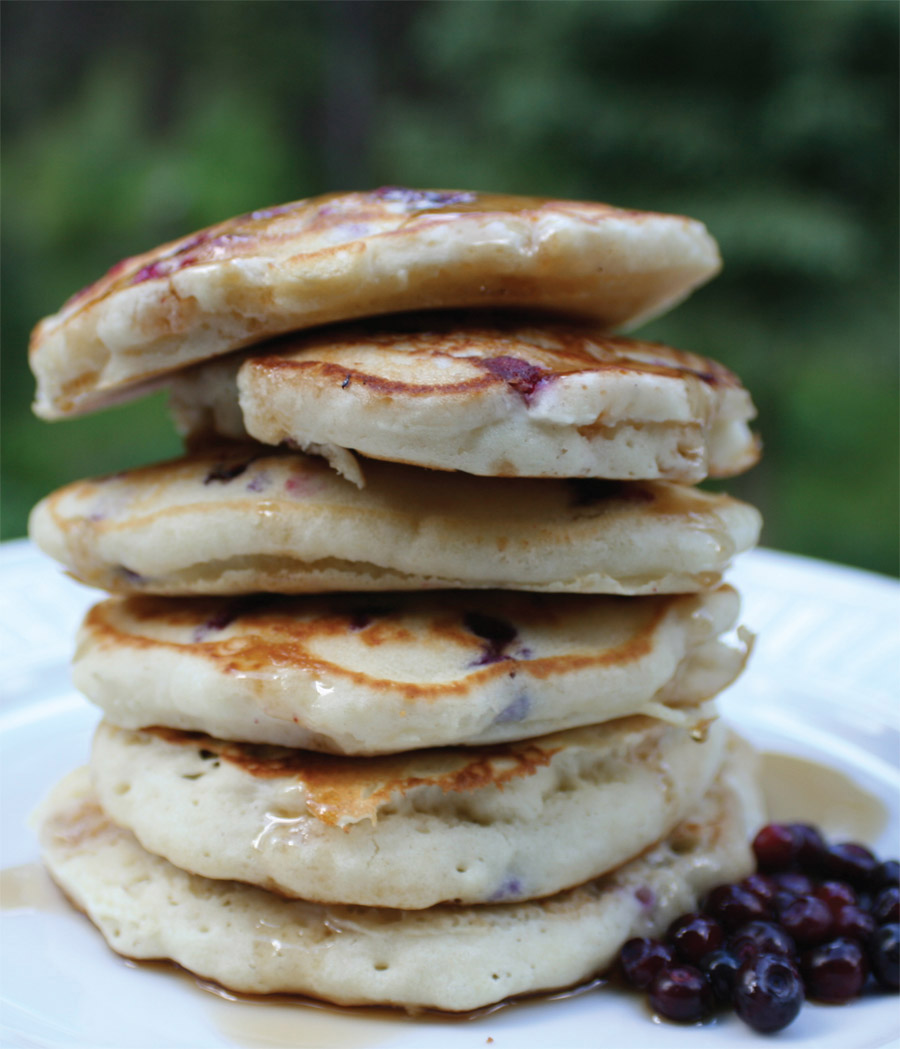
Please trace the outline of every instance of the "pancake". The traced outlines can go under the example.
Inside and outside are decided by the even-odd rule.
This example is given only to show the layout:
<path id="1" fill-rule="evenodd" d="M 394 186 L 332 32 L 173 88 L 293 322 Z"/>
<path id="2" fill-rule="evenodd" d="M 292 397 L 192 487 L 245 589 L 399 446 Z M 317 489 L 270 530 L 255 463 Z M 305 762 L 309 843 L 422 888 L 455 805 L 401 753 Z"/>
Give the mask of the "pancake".
<path id="1" fill-rule="evenodd" d="M 756 543 L 761 518 L 754 508 L 725 496 L 664 482 L 612 482 L 477 478 L 373 461 L 366 466 L 368 484 L 362 491 L 330 470 L 321 459 L 254 446 L 209 450 L 174 461 L 66 486 L 39 503 L 32 513 L 29 531 L 39 547 L 62 563 L 81 581 L 114 592 L 170 595 L 470 588 L 636 594 L 698 591 L 717 585 L 731 557 Z"/>
<path id="2" fill-rule="evenodd" d="M 725 728 L 716 723 L 707 726 L 705 743 L 696 741 L 688 731 L 647 718 L 628 718 L 524 741 L 477 748 L 441 748 L 368 758 L 316 754 L 302 750 L 232 743 L 163 728 L 133 732 L 102 723 L 95 736 L 91 767 L 100 805 L 116 823 L 133 831 L 144 847 L 186 870 L 212 878 L 239 880 L 307 900 L 418 909 L 444 902 L 486 903 L 543 897 L 612 870 L 660 840 L 700 802 L 721 762 Z"/>
<path id="3" fill-rule="evenodd" d="M 61 783 L 38 812 L 44 857 L 55 880 L 99 928 L 113 949 L 130 958 L 172 959 L 193 972 L 241 993 L 293 992 L 344 1004 L 388 1004 L 459 1011 L 474 1009 L 515 995 L 576 985 L 609 968 L 620 945 L 631 936 L 660 934 L 674 917 L 695 907 L 700 896 L 714 885 L 746 876 L 754 867 L 748 841 L 764 818 L 751 761 L 741 751 L 733 753 L 716 787 L 665 842 L 610 875 L 540 901 L 473 906 L 441 906 L 417 912 L 288 901 L 262 889 L 190 875 L 142 849 L 131 833 L 117 828 L 99 808 L 84 770 Z"/>
<path id="4" fill-rule="evenodd" d="M 705 717 L 702 704 L 732 682 L 743 667 L 749 646 L 746 634 L 730 644 L 719 636 L 734 626 L 740 600 L 729 586 L 708 593 L 632 599 L 589 595 L 540 595 L 502 591 L 313 596 L 291 598 L 255 595 L 244 598 L 112 598 L 94 607 L 86 616 L 78 637 L 72 675 L 75 686 L 101 707 L 110 723 L 130 729 L 156 725 L 200 731 L 220 738 L 349 754 L 377 754 L 448 745 L 503 742 L 639 713 L 690 726 Z"/>
<path id="5" fill-rule="evenodd" d="M 174 380 L 171 405 L 180 429 L 191 434 L 211 430 L 227 437 L 241 437 L 243 430 L 264 443 L 325 451 L 340 471 L 356 480 L 335 449 L 352 449 L 369 457 L 485 476 L 592 477 L 611 479 L 663 479 L 689 483 L 740 473 L 758 460 L 758 444 L 747 424 L 756 410 L 736 376 L 714 361 L 659 344 L 603 335 L 595 326 L 540 322 L 519 317 L 418 314 L 290 337 L 270 344 L 246 358 L 229 358 L 190 370 Z"/>
<path id="6" fill-rule="evenodd" d="M 334 194 L 264 209 L 232 219 L 120 263 L 36 327 L 30 343 L 30 361 L 38 383 L 35 411 L 48 419 L 86 412 L 141 393 L 176 369 L 285 332 L 363 316 L 434 307 L 525 306 L 590 318 L 606 329 L 637 323 L 670 308 L 720 269 L 718 248 L 701 223 L 684 217 L 618 209 L 608 205 L 473 193 L 384 187 L 373 192 Z"/>

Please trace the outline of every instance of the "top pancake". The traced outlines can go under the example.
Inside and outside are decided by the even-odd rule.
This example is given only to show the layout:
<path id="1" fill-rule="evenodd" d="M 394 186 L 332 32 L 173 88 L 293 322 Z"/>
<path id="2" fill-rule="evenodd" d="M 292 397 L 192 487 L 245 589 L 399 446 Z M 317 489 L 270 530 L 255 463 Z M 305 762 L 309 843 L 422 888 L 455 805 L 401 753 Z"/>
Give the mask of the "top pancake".
<path id="1" fill-rule="evenodd" d="M 684 217 L 624 210 L 602 204 L 474 193 L 385 187 L 372 192 L 329 195 L 256 211 L 123 261 L 37 326 L 31 338 L 30 359 L 38 384 L 34 411 L 48 419 L 87 412 L 144 392 L 178 369 L 281 333 L 345 319 L 423 308 L 490 306 L 523 306 L 584 317 L 608 330 L 641 322 L 672 307 L 720 269 L 717 246 L 702 224 Z"/>
<path id="2" fill-rule="evenodd" d="M 325 453 L 334 466 L 356 483 L 363 481 L 362 468 L 345 449 L 371 457 L 486 476 L 571 477 L 698 482 L 709 476 L 733 476 L 755 463 L 759 446 L 747 423 L 755 414 L 751 399 L 735 375 L 713 360 L 656 343 L 605 335 L 593 324 L 553 323 L 526 315 L 469 312 L 408 314 L 290 336 L 270 343 L 248 356 L 234 355 L 187 370 L 172 383 L 172 406 L 179 428 L 191 438 L 206 431 L 227 437 L 251 436 L 269 445 L 287 444 Z"/>

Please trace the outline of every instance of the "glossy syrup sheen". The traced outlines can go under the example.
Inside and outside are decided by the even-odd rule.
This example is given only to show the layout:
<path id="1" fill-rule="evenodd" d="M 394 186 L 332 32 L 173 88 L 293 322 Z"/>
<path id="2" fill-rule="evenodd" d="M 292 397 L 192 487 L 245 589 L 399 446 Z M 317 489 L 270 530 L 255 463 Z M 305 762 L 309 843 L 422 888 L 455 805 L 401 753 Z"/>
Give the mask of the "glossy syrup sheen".
<path id="1" fill-rule="evenodd" d="M 233 992 L 212 981 L 197 977 L 174 963 L 123 959 L 125 965 L 136 970 L 157 971 L 180 979 L 210 996 L 202 1001 L 215 1028 L 241 1047 L 272 1046 L 278 1049 L 357 1049 L 364 1046 L 376 1046 L 419 1029 L 425 1047 L 430 1029 L 450 1024 L 465 1032 L 467 1023 L 481 1020 L 512 1006 L 524 1011 L 581 996 L 607 986 L 606 977 L 600 977 L 551 992 L 514 996 L 491 1005 L 467 1011 L 451 1013 L 435 1009 L 408 1009 L 388 1006 L 339 1006 L 302 995 L 280 994 L 256 995 Z"/>
<path id="2" fill-rule="evenodd" d="M 199 749 L 201 753 L 215 755 L 255 777 L 266 778 L 291 777 L 298 782 L 290 788 L 296 790 L 306 808 L 324 823 L 335 825 L 373 817 L 379 807 L 396 795 L 403 794 L 423 784 L 438 786 L 445 792 L 470 792 L 492 786 L 500 788 L 515 779 L 528 777 L 549 763 L 563 745 L 540 745 L 528 741 L 473 748 L 453 747 L 361 758 L 340 756 L 273 746 L 222 742 L 203 735 L 160 727 L 144 729 L 170 744 Z"/>
<path id="3" fill-rule="evenodd" d="M 70 909 L 63 894 L 56 886 L 41 863 L 28 863 L 0 870 L 0 910 L 5 912 L 26 911 L 49 913 L 68 913 Z"/>
<path id="4" fill-rule="evenodd" d="M 552 993 L 514 997 L 484 1008 L 461 1013 L 445 1013 L 435 1010 L 422 1010 L 410 1015 L 398 1009 L 367 1007 L 346 1007 L 341 1009 L 322 1003 L 287 995 L 260 997 L 234 995 L 206 981 L 196 981 L 199 986 L 215 995 L 219 1000 L 208 1007 L 211 1018 L 220 1032 L 243 1046 L 276 1046 L 280 1049 L 354 1049 L 358 1046 L 376 1046 L 395 1036 L 408 1032 L 413 1024 L 422 1031 L 423 1046 L 427 1045 L 429 1028 L 441 1024 L 478 1021 L 512 1005 L 523 1010 L 582 995 L 602 987 L 606 980 L 598 978 L 575 987 Z"/>

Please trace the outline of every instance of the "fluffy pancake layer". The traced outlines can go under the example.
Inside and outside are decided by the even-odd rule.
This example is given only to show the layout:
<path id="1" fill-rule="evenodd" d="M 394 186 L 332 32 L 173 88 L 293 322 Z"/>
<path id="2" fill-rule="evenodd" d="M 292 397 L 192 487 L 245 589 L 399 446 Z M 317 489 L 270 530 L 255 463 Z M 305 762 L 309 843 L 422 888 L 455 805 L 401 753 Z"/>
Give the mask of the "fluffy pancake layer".
<path id="1" fill-rule="evenodd" d="M 352 449 L 370 457 L 486 476 L 599 477 L 610 479 L 665 479 L 688 483 L 741 472 L 756 461 L 759 447 L 747 424 L 755 413 L 750 397 L 733 374 L 713 361 L 662 345 L 606 336 L 590 325 L 554 324 L 518 317 L 425 314 L 321 331 L 272 343 L 247 358 L 230 358 L 193 369 L 174 379 L 172 405 L 181 431 L 192 434 L 211 430 L 225 437 L 242 437 L 244 431 L 266 444 L 321 449 Z"/>
<path id="2" fill-rule="evenodd" d="M 79 633 L 73 669 L 73 683 L 119 727 L 138 728 L 153 725 L 201 731 L 220 738 L 350 754 L 376 754 L 436 746 L 501 742 L 642 713 L 687 725 L 704 716 L 698 706 L 731 683 L 743 667 L 749 645 L 743 636 L 730 644 L 719 637 L 734 626 L 740 601 L 730 586 L 704 594 L 649 597 L 641 600 L 589 595 L 538 595 L 505 591 L 280 597 L 260 595 L 232 599 L 112 598 L 92 608 Z"/>
<path id="3" fill-rule="evenodd" d="M 551 310 L 592 319 L 608 330 L 645 319 L 670 308 L 720 269 L 718 248 L 701 223 L 684 217 L 618 209 L 607 205 L 476 193 L 386 187 L 367 193 L 335 194 L 254 211 L 122 262 L 39 324 L 31 337 L 30 361 L 38 382 L 35 410 L 45 419 L 86 412 L 140 393 L 175 370 L 280 333 L 362 316 L 434 307 L 515 306 Z"/>
<path id="4" fill-rule="evenodd" d="M 641 594 L 697 591 L 717 584 L 731 557 L 755 544 L 761 521 L 756 509 L 728 497 L 663 482 L 611 482 L 481 478 L 376 462 L 367 465 L 368 485 L 361 490 L 329 469 L 322 459 L 295 453 L 272 454 L 264 445 L 206 451 L 171 462 L 65 486 L 38 504 L 29 523 L 33 540 L 84 582 L 115 592 L 174 595 L 473 588 L 592 593 Z"/>
<path id="5" fill-rule="evenodd" d="M 631 936 L 659 934 L 675 916 L 695 907 L 699 896 L 718 883 L 741 878 L 754 867 L 747 842 L 763 817 L 749 755 L 738 749 L 731 754 L 720 779 L 691 816 L 666 841 L 608 876 L 540 901 L 463 907 L 448 905 L 417 911 L 319 904 L 285 900 L 264 890 L 189 874 L 142 849 L 131 834 L 116 827 L 99 807 L 84 770 L 61 783 L 38 812 L 44 856 L 54 879 L 100 929 L 114 950 L 131 958 L 170 958 L 193 972 L 241 992 L 298 992 L 343 1004 L 388 1004 L 459 1011 L 476 1008 L 514 995 L 575 985 L 608 968 L 621 944 Z"/>
<path id="6" fill-rule="evenodd" d="M 231 743 L 165 729 L 131 731 L 100 724 L 90 764 L 101 806 L 116 823 L 133 831 L 143 846 L 183 869 L 217 879 L 235 879 L 308 900 L 419 909 L 443 902 L 484 903 L 531 899 L 546 896 L 616 868 L 661 839 L 697 805 L 720 765 L 724 738 L 722 725 L 707 725 L 705 742 L 697 742 L 687 730 L 646 718 L 631 718 L 518 742 L 479 748 L 443 748 L 370 758 L 314 754 L 300 750 Z"/>

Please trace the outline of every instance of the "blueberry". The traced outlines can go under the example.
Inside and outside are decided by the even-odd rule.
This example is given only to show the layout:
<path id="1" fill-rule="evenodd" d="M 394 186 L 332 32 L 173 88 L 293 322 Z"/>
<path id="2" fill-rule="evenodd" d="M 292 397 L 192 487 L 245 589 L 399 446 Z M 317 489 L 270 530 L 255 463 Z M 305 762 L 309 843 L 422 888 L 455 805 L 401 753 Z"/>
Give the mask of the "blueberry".
<path id="1" fill-rule="evenodd" d="M 666 938 L 674 947 L 676 951 L 685 961 L 696 964 L 705 956 L 722 945 L 724 938 L 723 930 L 719 923 L 708 915 L 697 913 L 688 913 L 678 918 L 670 925 Z"/>
<path id="2" fill-rule="evenodd" d="M 783 927 L 799 946 L 812 946 L 823 942 L 832 935 L 833 921 L 831 911 L 823 901 L 813 896 L 799 896 L 779 911 L 779 921 Z"/>
<path id="3" fill-rule="evenodd" d="M 756 895 L 768 909 L 772 906 L 778 888 L 774 879 L 769 875 L 761 873 L 753 873 L 738 884 L 740 887 L 749 891 Z"/>
<path id="4" fill-rule="evenodd" d="M 900 889 L 894 886 L 890 886 L 881 890 L 872 902 L 871 913 L 877 925 L 900 922 Z"/>
<path id="5" fill-rule="evenodd" d="M 846 882 L 832 881 L 823 881 L 815 889 L 813 894 L 818 898 L 824 901 L 832 912 L 835 913 L 846 905 L 858 905 L 857 893 Z"/>
<path id="6" fill-rule="evenodd" d="M 878 927 L 868 943 L 868 953 L 874 976 L 881 985 L 892 990 L 900 989 L 900 924 L 890 923 Z"/>
<path id="7" fill-rule="evenodd" d="M 657 940 L 646 938 L 633 938 L 625 943 L 620 950 L 619 959 L 622 972 L 627 983 L 639 989 L 644 989 L 648 987 L 660 969 L 671 964 L 674 959 L 674 951 L 672 947 Z"/>
<path id="8" fill-rule="evenodd" d="M 876 868 L 872 878 L 872 887 L 876 889 L 880 889 L 894 886 L 900 888 L 900 863 L 896 860 L 888 860 L 883 862 Z"/>
<path id="9" fill-rule="evenodd" d="M 877 924 L 873 916 L 856 905 L 848 904 L 833 912 L 834 917 L 833 932 L 836 937 L 845 937 L 862 941 L 867 941 L 874 931 Z"/>
<path id="10" fill-rule="evenodd" d="M 689 1023 L 701 1020 L 712 1006 L 712 992 L 709 984 L 701 971 L 690 965 L 676 965 L 660 969 L 653 981 L 649 992 L 651 1005 L 656 1012 L 669 1019 Z"/>
<path id="11" fill-rule="evenodd" d="M 861 945 L 853 939 L 838 938 L 811 949 L 802 958 L 802 969 L 808 995 L 815 1000 L 835 1003 L 847 1001 L 858 996 L 863 988 L 868 972 L 867 958 Z"/>
<path id="12" fill-rule="evenodd" d="M 774 954 L 792 957 L 796 951 L 795 943 L 788 933 L 780 926 L 768 921 L 753 921 L 739 928 L 729 939 L 728 946 L 732 953 L 742 962 L 762 954 Z"/>
<path id="13" fill-rule="evenodd" d="M 789 826 L 773 823 L 765 826 L 758 832 L 752 844 L 759 870 L 763 872 L 783 871 L 788 869 L 797 857 L 800 844 Z"/>
<path id="14" fill-rule="evenodd" d="M 782 911 L 799 898 L 796 894 L 779 888 L 776 892 L 771 908 L 773 915 L 779 915 Z"/>
<path id="15" fill-rule="evenodd" d="M 738 1016 L 753 1029 L 762 1033 L 771 1033 L 782 1029 L 790 1024 L 798 1015 L 804 1000 L 803 982 L 792 961 L 780 955 L 763 954 L 744 962 L 738 972 L 734 990 L 734 1007 Z"/>
<path id="16" fill-rule="evenodd" d="M 767 909 L 757 895 L 736 884 L 724 884 L 713 889 L 707 899 L 705 909 L 723 925 L 726 930 L 732 930 L 750 921 L 767 918 Z"/>
<path id="17" fill-rule="evenodd" d="M 804 871 L 811 873 L 815 873 L 821 870 L 823 857 L 827 847 L 827 843 L 817 828 L 807 824 L 796 823 L 788 825 L 797 843 L 797 862 Z"/>
<path id="18" fill-rule="evenodd" d="M 787 872 L 774 875 L 773 879 L 778 889 L 792 894 L 795 896 L 808 895 L 814 892 L 815 887 L 810 877 L 804 874 L 795 872 Z"/>
<path id="19" fill-rule="evenodd" d="M 830 877 L 845 881 L 857 888 L 867 888 L 872 880 L 879 865 L 871 851 L 858 843 L 840 843 L 827 848 L 823 858 L 824 870 Z"/>
<path id="20" fill-rule="evenodd" d="M 700 961 L 700 968 L 706 977 L 715 997 L 720 1003 L 727 1004 L 731 1003 L 735 981 L 742 962 L 729 949 L 719 949 L 709 953 Z"/>

